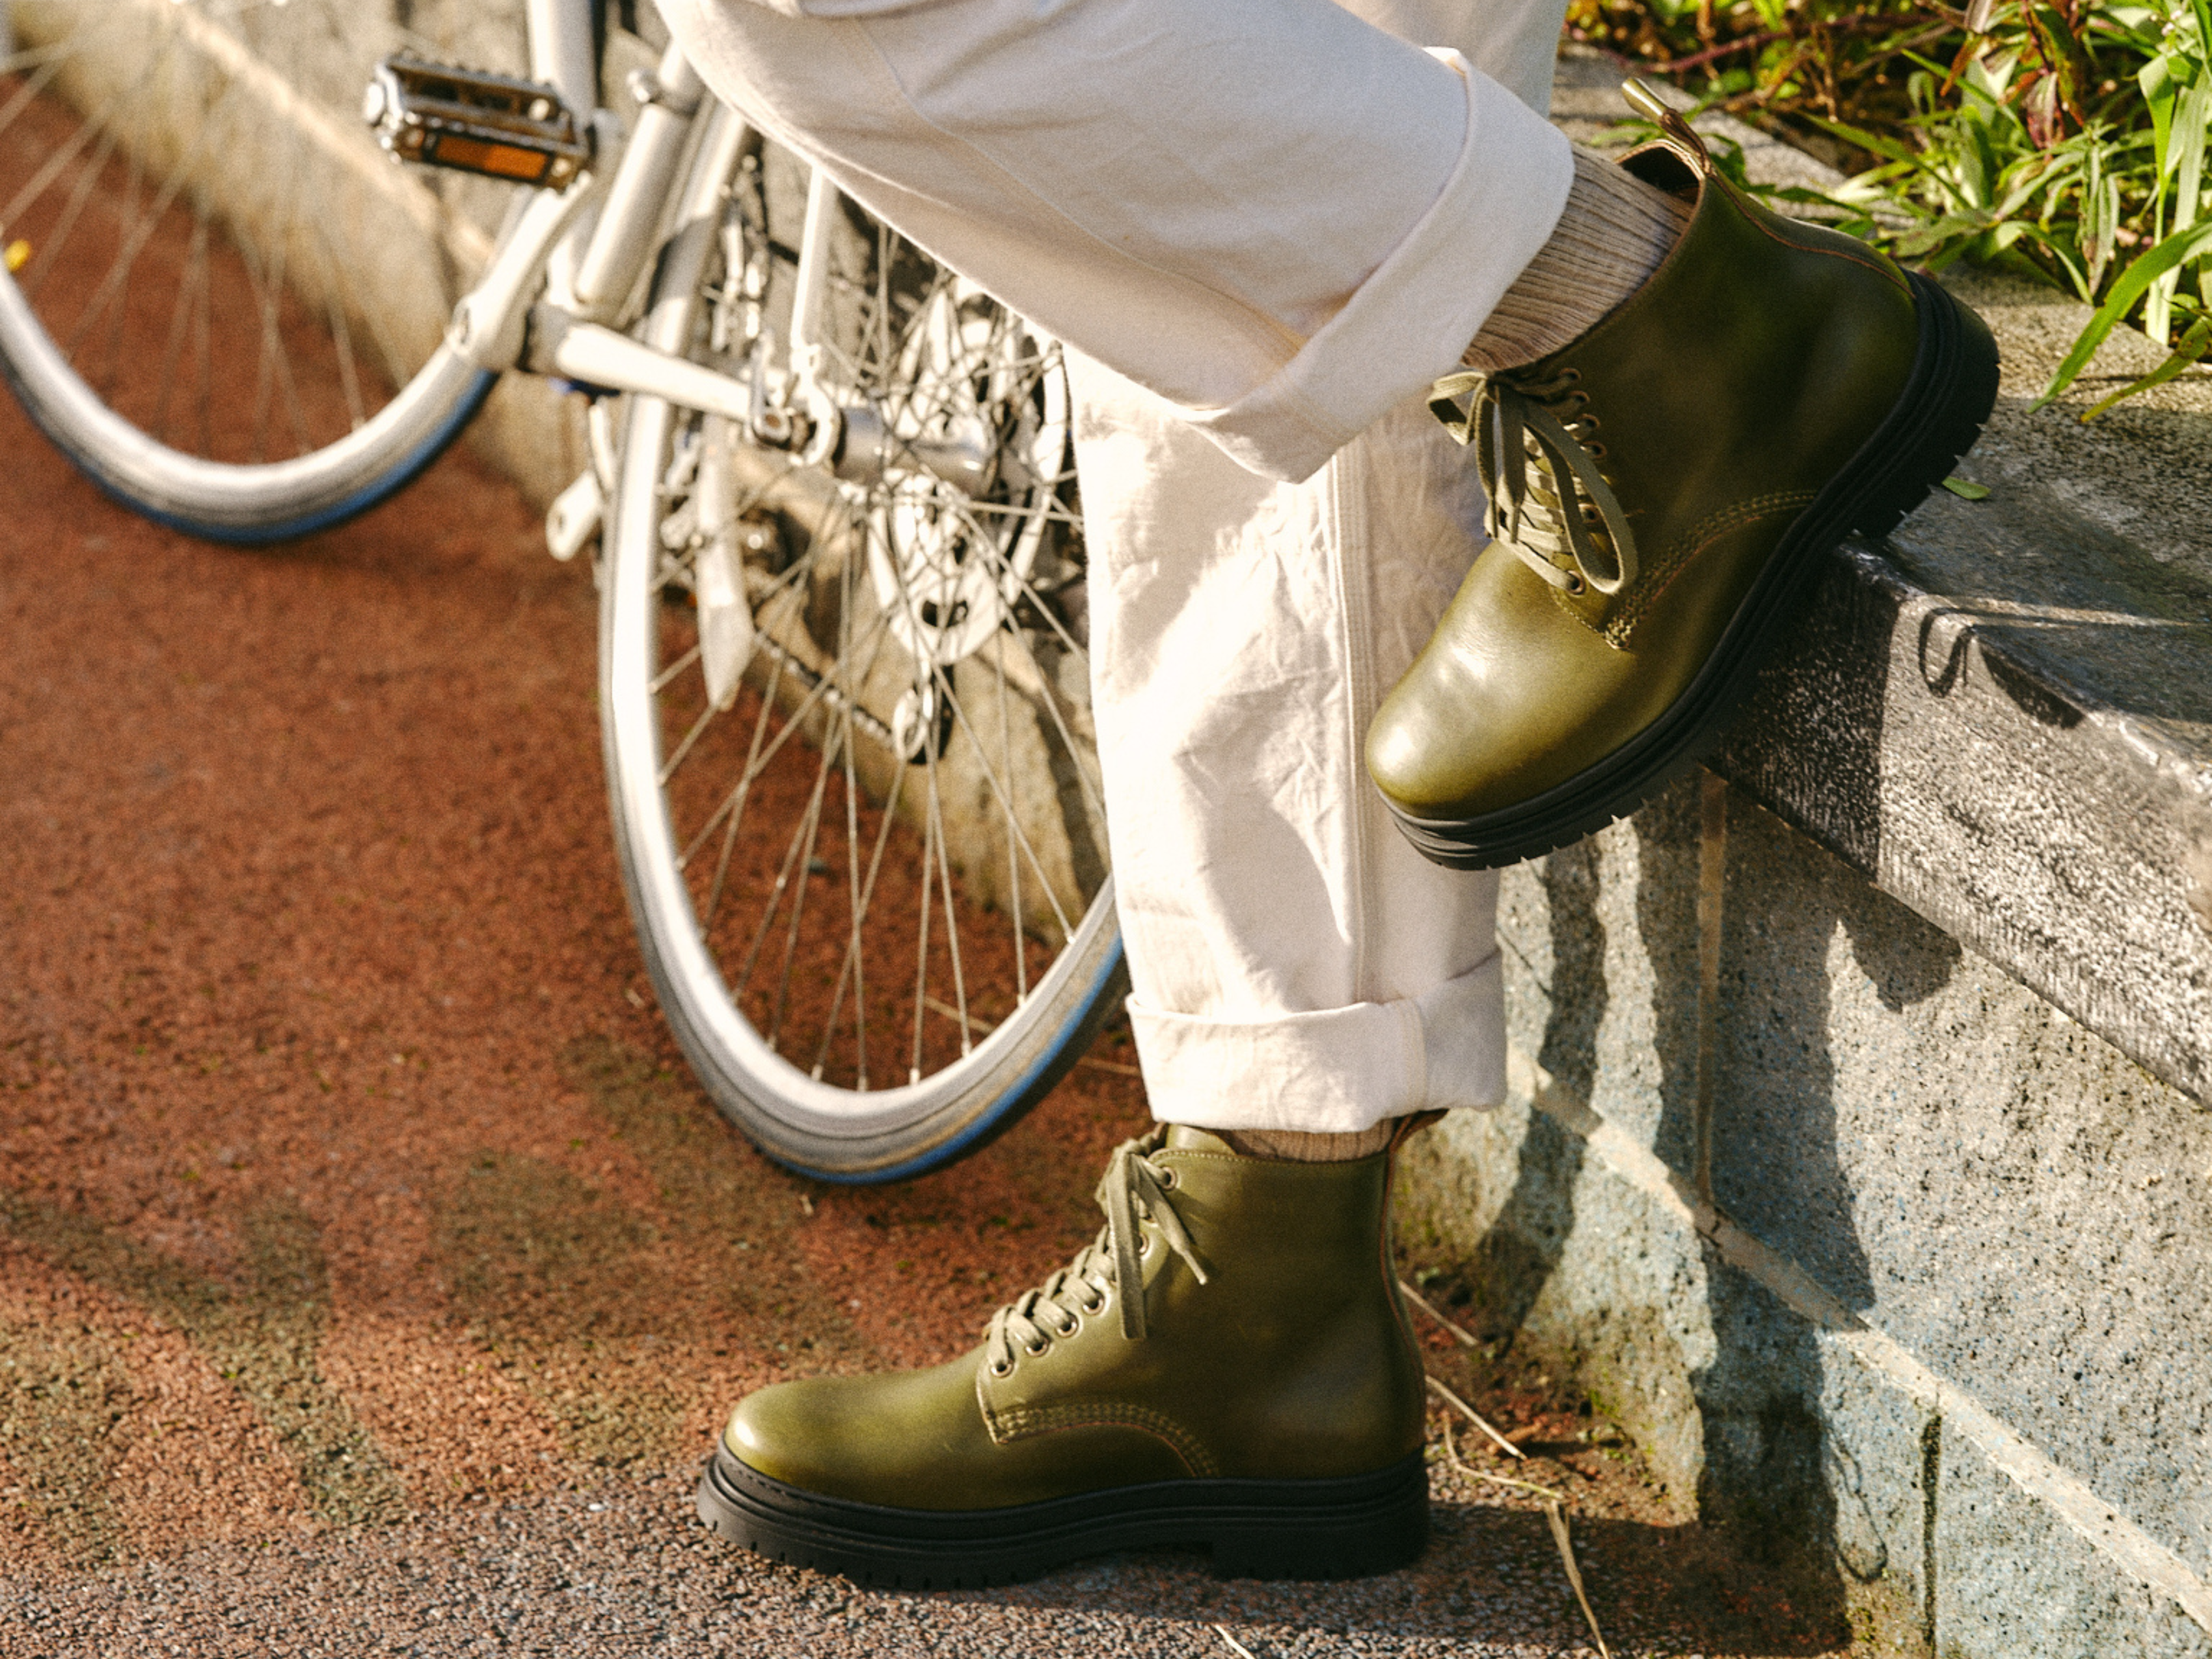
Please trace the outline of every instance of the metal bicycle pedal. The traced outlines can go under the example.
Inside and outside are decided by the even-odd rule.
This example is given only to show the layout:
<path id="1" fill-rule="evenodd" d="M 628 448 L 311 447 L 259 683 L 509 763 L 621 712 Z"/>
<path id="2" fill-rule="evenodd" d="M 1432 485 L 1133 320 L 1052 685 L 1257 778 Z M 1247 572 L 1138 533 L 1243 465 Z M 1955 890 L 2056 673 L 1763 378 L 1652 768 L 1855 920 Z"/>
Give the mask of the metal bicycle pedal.
<path id="1" fill-rule="evenodd" d="M 522 78 L 429 62 L 401 52 L 380 61 L 364 95 L 363 115 L 383 148 L 398 161 L 439 167 L 515 183 L 559 188 L 569 184 L 592 157 L 589 133 L 554 88 Z"/>

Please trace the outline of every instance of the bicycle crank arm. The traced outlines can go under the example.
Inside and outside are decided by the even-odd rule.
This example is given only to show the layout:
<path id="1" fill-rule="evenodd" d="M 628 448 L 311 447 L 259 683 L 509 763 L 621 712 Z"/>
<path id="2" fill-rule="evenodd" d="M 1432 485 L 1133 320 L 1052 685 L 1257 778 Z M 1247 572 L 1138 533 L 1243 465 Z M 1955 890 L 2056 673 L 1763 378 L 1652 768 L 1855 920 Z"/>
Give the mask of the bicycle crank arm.
<path id="1" fill-rule="evenodd" d="M 597 191 L 593 175 L 586 173 L 564 192 L 540 191 L 530 199 L 515 229 L 472 290 L 456 305 L 447 331 L 447 343 L 457 355 L 477 368 L 498 373 L 514 367 L 522 356 L 532 298 L 540 287 L 549 256 Z"/>
<path id="2" fill-rule="evenodd" d="M 871 484 L 891 471 L 925 471 L 967 494 L 979 495 L 988 482 L 989 459 L 969 435 L 906 439 L 889 435 L 878 414 L 867 405 L 842 407 L 821 395 L 803 397 L 804 411 L 773 406 L 756 407 L 754 388 L 743 380 L 657 349 L 616 330 L 580 319 L 554 304 L 539 303 L 530 309 L 524 368 L 604 392 L 641 394 L 733 422 L 759 447 L 793 452 L 803 465 L 824 465 L 842 481 Z"/>
<path id="3" fill-rule="evenodd" d="M 615 330 L 577 319 L 556 306 L 541 303 L 529 309 L 526 366 L 532 372 L 562 376 L 584 386 L 611 392 L 635 393 L 659 398 L 681 407 L 722 416 L 752 430 L 753 392 L 745 381 L 653 347 Z"/>
<path id="4" fill-rule="evenodd" d="M 690 410 L 725 417 L 738 426 L 757 447 L 791 453 L 802 465 L 828 465 L 844 477 L 839 459 L 848 422 L 863 428 L 875 419 L 871 410 L 844 410 L 823 397 L 807 397 L 803 411 L 757 398 L 754 386 L 729 374 L 664 351 L 611 328 L 581 319 L 556 305 L 543 302 L 530 310 L 526 367 L 536 373 L 557 375 L 599 392 L 643 394 Z"/>

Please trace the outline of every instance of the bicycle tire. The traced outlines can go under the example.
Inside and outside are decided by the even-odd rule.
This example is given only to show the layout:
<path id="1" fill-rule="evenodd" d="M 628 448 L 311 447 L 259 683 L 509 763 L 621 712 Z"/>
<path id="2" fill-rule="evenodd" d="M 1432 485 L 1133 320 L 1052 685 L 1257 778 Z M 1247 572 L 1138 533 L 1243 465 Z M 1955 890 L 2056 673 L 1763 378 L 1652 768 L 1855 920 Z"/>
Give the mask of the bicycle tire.
<path id="1" fill-rule="evenodd" d="M 763 589 L 745 674 L 719 707 L 706 680 L 705 634 L 718 612 L 702 599 L 698 505 L 713 493 L 681 461 L 714 435 L 706 421 L 644 396 L 629 400 L 602 572 L 600 709 L 617 852 L 648 975 L 672 1030 L 708 1096 L 775 1162 L 826 1181 L 861 1184 L 908 1176 L 953 1161 L 1018 1119 L 1080 1056 L 1124 986 L 1109 872 L 1079 876 L 1076 838 L 1103 825 L 1078 711 L 1016 702 L 1004 668 L 1024 629 L 1073 645 L 1059 617 L 1028 609 L 1047 560 L 1062 573 L 1080 551 L 1068 489 L 1064 381 L 1059 364 L 1019 324 L 936 273 L 884 337 L 906 342 L 879 355 L 872 396 L 890 428 L 968 418 L 964 386 L 994 422 L 1000 449 L 966 520 L 996 526 L 953 554 L 924 539 L 930 512 L 951 509 L 942 478 L 894 465 L 882 484 L 858 493 L 793 467 L 780 476 L 810 502 L 848 504 L 842 532 L 828 519 L 779 571 L 749 565 L 746 580 Z M 728 271 L 729 223 L 756 191 L 732 184 L 744 155 L 754 174 L 774 173 L 779 159 L 721 111 L 687 183 L 647 313 L 646 338 L 663 350 L 714 355 L 714 310 L 746 285 Z M 1020 582 L 995 566 L 1000 589 L 1030 588 L 988 629 L 908 605 L 898 660 L 883 675 L 886 574 L 908 602 L 923 565 L 1027 558 Z M 1068 787 L 1029 811 L 1048 829 L 1057 811 L 1069 840 L 1062 868 L 1024 826 L 1017 772 L 1060 738 L 1050 763 L 1078 772 L 1076 824 Z M 956 854 L 941 827 L 955 780 L 997 764 L 1000 840 L 980 831 Z M 873 273 L 847 271 L 848 303 L 921 281 L 902 243 L 874 226 Z M 867 1032 L 880 1009 L 908 1065 L 904 1083 L 870 1087 Z M 838 602 L 813 671 L 794 667 L 823 582 L 835 579 Z M 887 690 L 902 679 L 940 690 L 938 718 L 900 722 Z M 974 350 L 945 363 L 914 343 L 932 331 Z M 770 993 L 755 972 L 771 933 L 782 976 Z M 988 380 L 987 362 L 1023 365 L 1035 348 L 1036 375 Z M 862 589 L 850 538 L 867 537 L 873 589 Z M 891 996 L 877 966 L 902 952 L 903 981 Z M 724 823 L 713 807 L 732 799 L 721 847 L 695 859 Z M 1034 714 L 1018 754 L 1012 714 L 1018 705 Z M 994 910 L 977 897 L 1003 860 Z M 1017 522 L 1040 538 L 1018 549 L 1003 525 Z M 927 798 L 908 817 L 897 810 L 909 784 Z M 762 225 L 751 246 L 784 246 Z M 933 959 L 928 929 L 941 911 L 942 933 Z"/>
<path id="2" fill-rule="evenodd" d="M 392 167 L 347 110 L 376 58 L 406 39 L 339 0 L 235 7 L 220 15 L 167 0 L 17 0 L 0 79 L 0 207 L 9 254 L 0 276 L 0 372 L 33 422 L 97 487 L 124 505 L 174 528 L 217 542 L 264 545 L 337 525 L 384 500 L 428 467 L 478 411 L 497 378 L 453 356 L 440 334 L 453 272 L 420 268 L 426 241 L 393 234 L 394 216 L 441 227 L 443 263 L 459 263 L 452 240 L 466 236 L 478 258 L 491 247 L 423 185 Z M 278 152 L 291 162 L 276 182 L 254 164 Z"/>

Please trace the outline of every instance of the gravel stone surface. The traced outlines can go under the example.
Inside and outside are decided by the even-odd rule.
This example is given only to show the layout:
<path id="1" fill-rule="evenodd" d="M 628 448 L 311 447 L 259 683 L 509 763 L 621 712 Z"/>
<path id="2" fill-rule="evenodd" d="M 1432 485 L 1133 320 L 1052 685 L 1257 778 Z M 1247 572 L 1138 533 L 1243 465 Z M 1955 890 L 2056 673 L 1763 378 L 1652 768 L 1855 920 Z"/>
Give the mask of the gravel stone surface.
<path id="1" fill-rule="evenodd" d="M 467 1509 L 434 1522 L 380 1532 L 206 1547 L 88 1574 L 9 1580 L 5 1598 L 18 1635 L 4 1638 L 9 1651 L 179 1652 L 193 1655 L 739 1654 L 775 1657 L 900 1655 L 1172 1656 L 1235 1652 L 1212 1627 L 1218 1623 L 1255 1655 L 1545 1656 L 1590 1651 L 1541 1528 L 1476 1510 L 1448 1511 L 1439 1548 L 1419 1571 L 1346 1585 L 1271 1585 L 1214 1581 L 1195 1557 L 1163 1552 L 1105 1559 L 1012 1589 L 972 1592 L 875 1592 L 735 1553 L 680 1516 L 690 1483 L 672 1479 Z"/>

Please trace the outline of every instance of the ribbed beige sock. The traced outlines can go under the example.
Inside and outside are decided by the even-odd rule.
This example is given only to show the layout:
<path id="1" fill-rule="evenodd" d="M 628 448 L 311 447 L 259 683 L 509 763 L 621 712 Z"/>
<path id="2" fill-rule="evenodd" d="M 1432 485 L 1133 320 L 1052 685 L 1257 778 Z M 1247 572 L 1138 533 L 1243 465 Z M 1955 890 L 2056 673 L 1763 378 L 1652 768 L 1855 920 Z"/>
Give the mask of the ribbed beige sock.
<path id="1" fill-rule="evenodd" d="M 1304 1163 L 1350 1161 L 1368 1157 L 1407 1139 L 1413 1133 L 1440 1121 L 1446 1114 L 1441 1109 L 1426 1109 L 1382 1121 L 1362 1132 L 1321 1133 L 1280 1131 L 1209 1131 L 1241 1156 Z"/>
<path id="2" fill-rule="evenodd" d="M 1691 205 L 1644 182 L 1619 166 L 1577 145 L 1574 153 L 1575 175 L 1566 206 L 1552 236 L 1503 297 L 1464 355 L 1466 367 L 1491 371 L 1528 362 L 1559 349 L 1588 331 L 1639 289 L 1674 246 L 1692 216 Z"/>
<path id="3" fill-rule="evenodd" d="M 1399 1126 L 1399 1120 L 1387 1120 L 1364 1131 L 1343 1133 L 1318 1133 L 1281 1131 L 1209 1131 L 1242 1156 L 1289 1162 L 1317 1163 L 1354 1160 L 1371 1156 L 1389 1146 Z"/>

